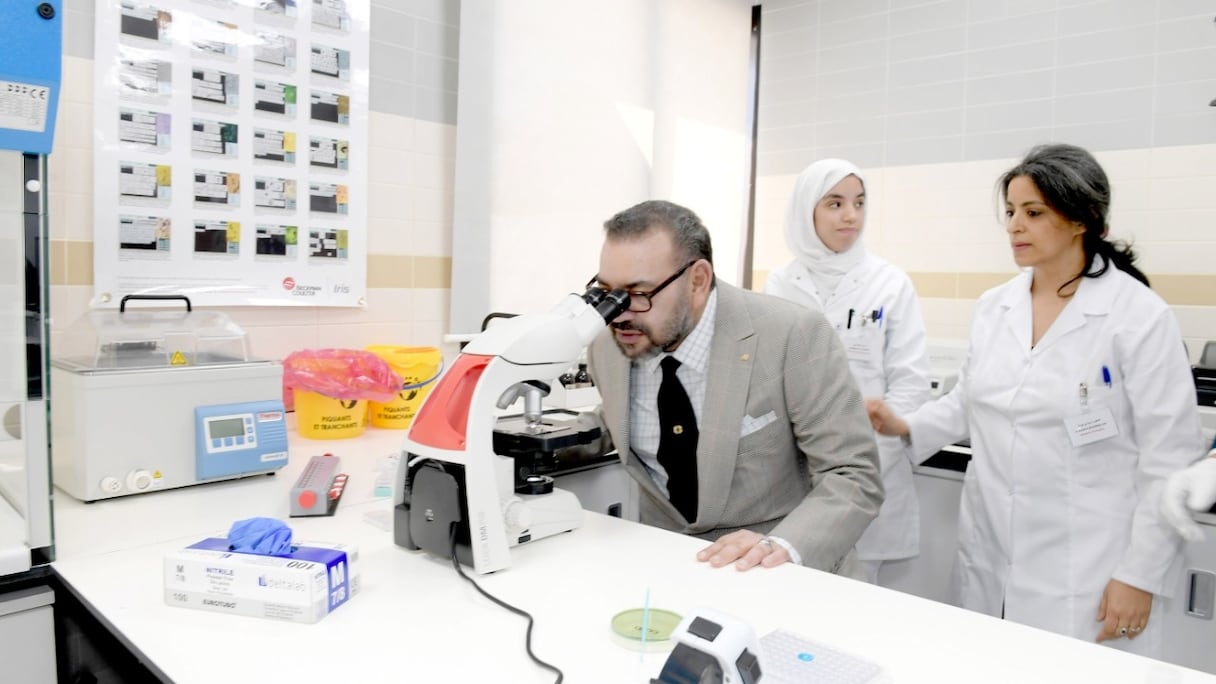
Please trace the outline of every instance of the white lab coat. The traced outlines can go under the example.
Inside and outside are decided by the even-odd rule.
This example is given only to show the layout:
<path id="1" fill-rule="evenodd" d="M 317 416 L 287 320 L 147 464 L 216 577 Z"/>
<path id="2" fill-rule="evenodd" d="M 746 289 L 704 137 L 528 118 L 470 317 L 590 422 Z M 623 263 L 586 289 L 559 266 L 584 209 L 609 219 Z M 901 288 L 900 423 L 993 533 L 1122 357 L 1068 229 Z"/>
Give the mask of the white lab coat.
<path id="1" fill-rule="evenodd" d="M 864 397 L 881 397 L 898 413 L 907 414 L 929 399 L 930 384 L 926 351 L 926 335 L 914 287 L 905 272 L 878 257 L 869 254 L 842 278 L 830 299 L 821 303 L 805 266 L 797 260 L 772 273 L 765 283 L 764 291 L 824 312 L 836 330 L 848 353 L 850 370 Z M 913 481 L 911 461 L 898 438 L 877 436 L 885 493 L 880 513 L 855 545 L 859 560 L 886 560 L 913 557 L 919 552 L 919 507 Z M 882 311 L 882 320 L 873 321 L 873 312 Z M 850 323 L 849 310 L 854 312 Z"/>
<path id="2" fill-rule="evenodd" d="M 960 606 L 1093 642 L 1102 626 L 1096 619 L 1103 590 L 1112 577 L 1158 596 L 1169 596 L 1179 579 L 1175 568 L 1182 542 L 1155 513 L 1163 478 L 1197 459 L 1201 431 L 1189 364 L 1173 312 L 1154 292 L 1112 266 L 1101 278 L 1083 278 L 1076 293 L 1032 350 L 1031 273 L 1024 273 L 980 297 L 972 327 L 968 356 L 958 384 L 950 393 L 907 417 L 918 462 L 942 446 L 970 436 L 973 457 L 964 480 L 955 571 Z M 1119 434 L 1086 445 L 1074 446 L 1064 418 L 1101 419 L 1106 410 Z M 1158 652 L 1160 628 L 1159 601 L 1155 601 L 1147 631 L 1134 641 L 1119 639 L 1106 644 L 1150 656 Z"/>

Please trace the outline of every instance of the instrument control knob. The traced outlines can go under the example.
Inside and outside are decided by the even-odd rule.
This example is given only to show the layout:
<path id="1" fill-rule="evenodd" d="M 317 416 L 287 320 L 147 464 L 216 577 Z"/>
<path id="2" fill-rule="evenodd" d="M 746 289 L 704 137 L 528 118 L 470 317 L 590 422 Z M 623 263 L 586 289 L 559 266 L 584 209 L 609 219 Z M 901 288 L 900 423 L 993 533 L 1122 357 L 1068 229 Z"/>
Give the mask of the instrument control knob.
<path id="1" fill-rule="evenodd" d="M 106 476 L 99 482 L 99 488 L 103 493 L 110 494 L 114 494 L 119 493 L 122 489 L 122 484 L 118 478 L 111 476 Z"/>
<path id="2" fill-rule="evenodd" d="M 507 504 L 504 513 L 504 520 L 507 530 L 512 533 L 519 533 L 529 529 L 533 522 L 532 510 L 522 501 L 515 501 Z"/>
<path id="3" fill-rule="evenodd" d="M 142 469 L 132 470 L 127 476 L 126 483 L 128 488 L 134 491 L 143 491 L 149 489 L 154 481 L 151 473 Z"/>

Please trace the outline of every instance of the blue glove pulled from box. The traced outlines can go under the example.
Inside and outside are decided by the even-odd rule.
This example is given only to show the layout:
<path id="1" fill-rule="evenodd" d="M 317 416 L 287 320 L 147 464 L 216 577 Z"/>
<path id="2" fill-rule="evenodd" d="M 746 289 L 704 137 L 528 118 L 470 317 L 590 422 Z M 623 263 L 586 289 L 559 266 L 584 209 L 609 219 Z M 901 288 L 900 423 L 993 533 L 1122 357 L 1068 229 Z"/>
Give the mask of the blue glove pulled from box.
<path id="1" fill-rule="evenodd" d="M 282 556 L 292 553 L 292 530 L 283 522 L 272 518 L 257 517 L 233 522 L 228 534 L 228 539 L 231 551 L 264 555 Z"/>

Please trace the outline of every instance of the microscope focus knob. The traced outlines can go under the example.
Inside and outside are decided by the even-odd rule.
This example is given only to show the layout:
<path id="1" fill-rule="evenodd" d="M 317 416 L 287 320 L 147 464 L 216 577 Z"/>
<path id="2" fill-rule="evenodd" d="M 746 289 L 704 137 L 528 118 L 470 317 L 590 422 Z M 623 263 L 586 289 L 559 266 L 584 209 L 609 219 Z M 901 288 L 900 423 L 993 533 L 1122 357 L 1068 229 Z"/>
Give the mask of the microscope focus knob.
<path id="1" fill-rule="evenodd" d="M 528 530 L 531 526 L 533 522 L 532 510 L 522 501 L 517 500 L 508 503 L 504 511 L 504 521 L 508 532 L 515 534 Z"/>

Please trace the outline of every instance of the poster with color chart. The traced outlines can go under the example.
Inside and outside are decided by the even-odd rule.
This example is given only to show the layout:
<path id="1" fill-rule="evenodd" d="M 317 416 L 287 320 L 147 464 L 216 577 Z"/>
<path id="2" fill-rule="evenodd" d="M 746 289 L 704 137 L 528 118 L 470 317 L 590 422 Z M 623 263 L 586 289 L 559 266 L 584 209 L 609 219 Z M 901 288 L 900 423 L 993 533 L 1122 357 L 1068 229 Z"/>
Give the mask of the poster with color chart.
<path id="1" fill-rule="evenodd" d="M 93 141 L 94 306 L 116 306 L 125 294 L 186 294 L 199 306 L 363 306 L 366 300 L 368 199 L 367 164 L 370 0 L 98 0 L 94 5 L 94 121 Z"/>

